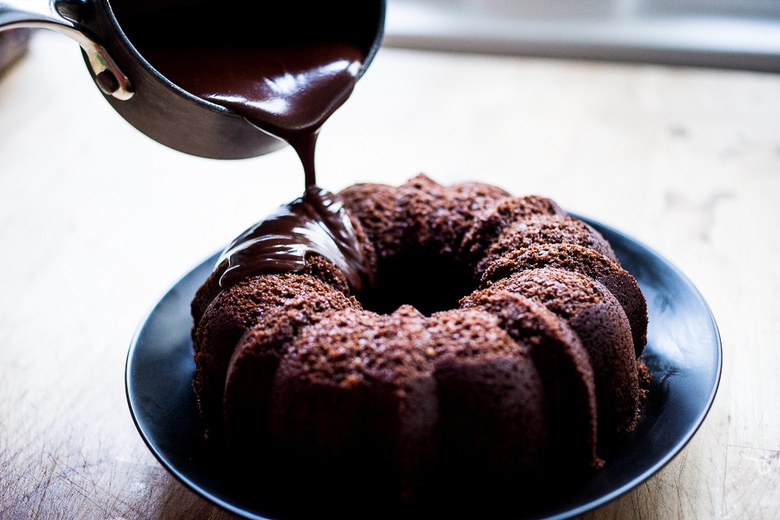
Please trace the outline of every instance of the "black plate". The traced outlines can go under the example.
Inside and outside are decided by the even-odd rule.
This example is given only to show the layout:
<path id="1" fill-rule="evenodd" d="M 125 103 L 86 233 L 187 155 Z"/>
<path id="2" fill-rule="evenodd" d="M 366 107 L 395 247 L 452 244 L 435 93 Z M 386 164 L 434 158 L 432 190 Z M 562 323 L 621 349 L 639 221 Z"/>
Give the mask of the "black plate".
<path id="1" fill-rule="evenodd" d="M 611 243 L 623 266 L 636 277 L 648 301 L 649 322 L 648 341 L 644 358 L 653 375 L 653 384 L 643 417 L 637 429 L 606 467 L 565 496 L 555 496 L 534 513 L 534 517 L 564 518 L 588 511 L 612 500 L 643 482 L 669 462 L 688 442 L 702 423 L 714 399 L 721 373 L 722 348 L 716 323 L 705 301 L 688 279 L 668 262 L 639 242 L 609 227 L 584 219 L 598 229 Z M 230 511 L 249 518 L 268 518 L 274 516 L 254 500 L 250 501 L 220 470 L 220 459 L 203 446 L 196 402 L 191 387 L 194 372 L 190 336 L 190 302 L 196 290 L 209 274 L 217 256 L 207 260 L 186 275 L 167 292 L 141 326 L 129 349 L 126 370 L 126 390 L 131 413 L 142 437 L 158 460 L 181 482 L 207 499 Z M 515 518 L 527 518 L 527 512 L 518 509 Z"/>

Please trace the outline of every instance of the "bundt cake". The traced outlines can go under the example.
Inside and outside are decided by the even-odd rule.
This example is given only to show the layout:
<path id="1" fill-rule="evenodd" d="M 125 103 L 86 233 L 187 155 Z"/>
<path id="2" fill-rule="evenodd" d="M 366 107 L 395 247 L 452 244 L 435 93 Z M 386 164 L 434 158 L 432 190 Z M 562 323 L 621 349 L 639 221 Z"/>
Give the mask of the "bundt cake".
<path id="1" fill-rule="evenodd" d="M 399 187 L 359 183 L 334 195 L 316 187 L 238 237 L 225 251 L 192 302 L 196 394 L 208 442 L 225 451 L 235 464 L 261 466 L 282 489 L 304 490 L 332 501 L 383 500 L 406 507 L 429 503 L 446 494 L 455 507 L 487 497 L 511 496 L 513 500 L 532 499 L 534 486 L 549 479 L 579 478 L 599 469 L 637 424 L 649 376 L 640 358 L 646 340 L 647 307 L 637 281 L 623 269 L 609 243 L 594 228 L 567 214 L 550 199 L 534 196 L 514 197 L 500 188 L 476 182 L 444 187 L 421 174 Z"/>

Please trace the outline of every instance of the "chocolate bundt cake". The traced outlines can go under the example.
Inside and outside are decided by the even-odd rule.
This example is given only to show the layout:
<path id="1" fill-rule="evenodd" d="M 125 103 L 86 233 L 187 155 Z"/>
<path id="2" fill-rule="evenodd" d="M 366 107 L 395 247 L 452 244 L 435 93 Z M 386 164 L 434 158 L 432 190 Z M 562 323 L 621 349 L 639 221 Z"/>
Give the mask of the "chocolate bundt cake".
<path id="1" fill-rule="evenodd" d="M 192 302 L 195 388 L 207 440 L 223 449 L 236 464 L 269 467 L 275 483 L 336 500 L 379 499 L 405 506 L 423 504 L 445 494 L 462 504 L 509 493 L 515 501 L 547 479 L 577 478 L 599 469 L 637 424 L 649 376 L 640 358 L 646 341 L 647 307 L 637 281 L 623 269 L 609 243 L 596 230 L 542 196 L 513 197 L 502 189 L 477 182 L 444 187 L 421 174 L 399 187 L 359 183 L 334 195 L 315 188 L 241 235 L 226 250 Z"/>

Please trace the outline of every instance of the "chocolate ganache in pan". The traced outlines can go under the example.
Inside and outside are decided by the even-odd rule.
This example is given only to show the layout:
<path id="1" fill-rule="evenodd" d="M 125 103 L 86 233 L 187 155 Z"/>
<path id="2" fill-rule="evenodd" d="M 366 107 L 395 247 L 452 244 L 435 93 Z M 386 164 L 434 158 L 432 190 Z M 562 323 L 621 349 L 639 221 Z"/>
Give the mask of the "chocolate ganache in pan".
<path id="1" fill-rule="evenodd" d="M 140 6 L 127 11 L 117 5 L 117 19 L 141 56 L 160 74 L 181 90 L 232 111 L 263 132 L 289 143 L 300 156 L 306 175 L 306 186 L 317 184 L 314 169 L 314 148 L 320 127 L 348 97 L 378 48 L 383 30 L 385 3 L 381 1 L 359 2 L 258 2 L 249 0 L 222 5 L 202 0 L 139 0 Z"/>
<path id="2" fill-rule="evenodd" d="M 195 95 L 231 109 L 262 130 L 286 141 L 295 149 L 303 164 L 307 187 L 317 183 L 314 168 L 314 149 L 319 129 L 325 121 L 350 95 L 358 78 L 364 55 L 360 49 L 353 45 L 330 43 L 287 48 L 243 49 L 220 48 L 194 51 L 159 47 L 150 51 L 149 58 L 173 82 Z"/>

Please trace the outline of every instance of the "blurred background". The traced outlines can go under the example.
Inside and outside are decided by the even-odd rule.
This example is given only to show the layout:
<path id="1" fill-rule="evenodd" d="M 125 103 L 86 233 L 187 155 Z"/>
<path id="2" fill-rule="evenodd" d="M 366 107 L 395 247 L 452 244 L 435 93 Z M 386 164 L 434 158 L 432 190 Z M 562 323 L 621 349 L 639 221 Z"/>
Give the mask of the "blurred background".
<path id="1" fill-rule="evenodd" d="M 408 0 L 389 0 L 386 44 L 393 46 L 460 51 L 587 59 L 597 59 L 773 71 L 780 71 L 780 0 Z"/>

